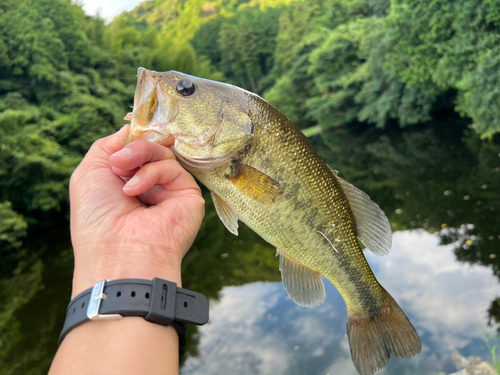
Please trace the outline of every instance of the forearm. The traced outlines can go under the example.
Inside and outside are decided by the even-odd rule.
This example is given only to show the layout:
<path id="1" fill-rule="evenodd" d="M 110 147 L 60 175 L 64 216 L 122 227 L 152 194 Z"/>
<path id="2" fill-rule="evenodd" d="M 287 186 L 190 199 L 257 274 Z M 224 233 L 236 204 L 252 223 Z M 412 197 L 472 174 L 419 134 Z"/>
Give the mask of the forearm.
<path id="1" fill-rule="evenodd" d="M 49 373 L 50 375 L 65 374 L 77 375 L 82 374 L 146 374 L 150 375 L 159 374 L 167 375 L 179 373 L 179 340 L 177 332 L 172 326 L 166 327 L 149 322 L 139 317 L 127 317 L 120 320 L 112 321 L 92 321 L 85 323 L 71 331 L 63 341 L 56 355 Z"/>
<path id="2" fill-rule="evenodd" d="M 55 357 L 49 375 L 68 374 L 149 374 L 179 374 L 179 338 L 176 329 L 149 322 L 141 317 L 126 317 L 119 320 L 101 320 L 89 321 L 70 331 L 63 341 Z M 146 269 L 143 262 L 138 259 L 135 263 L 137 268 L 132 264 L 122 268 L 118 260 L 103 266 L 97 265 L 101 262 L 94 262 L 90 267 L 76 267 L 73 282 L 73 298 L 80 293 L 91 287 L 98 281 L 106 279 L 115 279 L 140 278 L 150 280 L 157 277 L 172 281 L 181 287 L 180 268 L 180 260 L 173 261 L 156 270 L 151 266 Z M 135 250 L 134 254 L 140 254 L 140 250 Z"/>
<path id="3" fill-rule="evenodd" d="M 98 281 L 136 278 L 150 280 L 156 277 L 174 282 L 181 288 L 180 268 L 182 259 L 193 242 L 204 215 L 204 202 L 200 190 L 192 176 L 179 165 L 170 149 L 150 142 L 138 141 L 123 148 L 129 129 L 126 125 L 122 130 L 108 137 L 96 141 L 71 177 L 70 186 L 71 216 L 71 235 L 75 257 L 75 267 L 72 298 L 92 287 Z M 53 361 L 49 374 L 177 374 L 179 370 L 179 338 L 175 328 L 162 326 L 138 317 L 126 317 L 117 321 L 88 321 L 69 332 L 64 339 Z M 124 180 L 137 176 L 138 184 L 124 185 Z"/>

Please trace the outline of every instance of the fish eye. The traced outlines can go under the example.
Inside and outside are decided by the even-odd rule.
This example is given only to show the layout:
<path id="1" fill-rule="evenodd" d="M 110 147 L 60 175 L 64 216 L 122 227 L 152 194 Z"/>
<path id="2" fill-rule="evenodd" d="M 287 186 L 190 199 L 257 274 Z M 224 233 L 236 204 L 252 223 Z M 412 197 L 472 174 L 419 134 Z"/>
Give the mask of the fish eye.
<path id="1" fill-rule="evenodd" d="M 176 88 L 178 93 L 183 96 L 189 96 L 193 94 L 195 90 L 195 84 L 191 81 L 187 79 L 180 80 L 177 84 Z"/>

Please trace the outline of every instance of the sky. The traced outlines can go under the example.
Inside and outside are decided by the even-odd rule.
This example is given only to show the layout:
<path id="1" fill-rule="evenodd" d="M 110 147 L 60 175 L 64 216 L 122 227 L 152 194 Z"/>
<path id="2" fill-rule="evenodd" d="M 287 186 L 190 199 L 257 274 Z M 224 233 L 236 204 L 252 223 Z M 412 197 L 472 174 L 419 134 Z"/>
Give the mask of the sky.
<path id="1" fill-rule="evenodd" d="M 108 22 L 112 20 L 114 16 L 119 15 L 122 11 L 127 10 L 127 11 L 132 9 L 144 0 L 81 0 L 81 4 L 83 5 L 83 8 L 87 14 L 92 15 L 96 14 L 99 11 L 102 18 L 106 19 Z"/>

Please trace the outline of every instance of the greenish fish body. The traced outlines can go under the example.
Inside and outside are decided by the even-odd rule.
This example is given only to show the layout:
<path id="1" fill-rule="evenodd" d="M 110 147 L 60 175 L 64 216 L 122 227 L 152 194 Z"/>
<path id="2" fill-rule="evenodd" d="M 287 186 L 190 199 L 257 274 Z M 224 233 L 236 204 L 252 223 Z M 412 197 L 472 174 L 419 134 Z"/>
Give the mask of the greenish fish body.
<path id="1" fill-rule="evenodd" d="M 394 300 L 377 281 L 364 257 L 358 239 L 378 256 L 389 252 L 392 239 L 390 225 L 383 211 L 364 193 L 339 177 L 325 162 L 297 127 L 287 118 L 263 99 L 254 94 L 230 85 L 206 80 L 176 72 L 159 73 L 140 68 L 133 112 L 126 117 L 132 124 L 128 142 L 139 139 L 157 142 L 172 148 L 181 164 L 192 173 L 210 190 L 219 216 L 228 230 L 237 236 L 238 220 L 243 221 L 269 243 L 275 246 L 279 255 L 283 284 L 289 296 L 299 305 L 310 307 L 321 304 L 326 297 L 321 274 L 334 284 L 344 298 L 348 313 L 347 328 L 353 361 L 360 375 L 371 374 L 387 365 L 391 356 L 410 357 L 420 352 L 421 343 L 412 325 Z"/>

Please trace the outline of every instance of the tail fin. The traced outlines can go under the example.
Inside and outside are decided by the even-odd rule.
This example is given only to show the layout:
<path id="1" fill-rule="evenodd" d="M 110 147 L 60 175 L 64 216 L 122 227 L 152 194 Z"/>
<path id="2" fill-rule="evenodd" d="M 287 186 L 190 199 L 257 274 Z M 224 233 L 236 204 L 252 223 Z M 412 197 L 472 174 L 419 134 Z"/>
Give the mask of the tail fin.
<path id="1" fill-rule="evenodd" d="M 351 353 L 352 359 L 359 374 L 364 375 L 370 375 L 387 365 L 391 356 L 409 358 L 421 352 L 421 342 L 414 328 L 404 313 L 393 298 L 384 290 L 386 297 L 384 303 L 375 311 L 367 312 L 366 314 L 360 313 L 348 312 L 347 327 L 347 331 L 350 343 Z"/>

